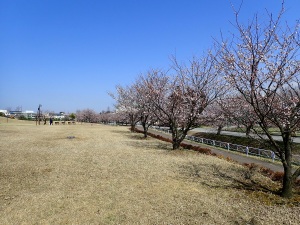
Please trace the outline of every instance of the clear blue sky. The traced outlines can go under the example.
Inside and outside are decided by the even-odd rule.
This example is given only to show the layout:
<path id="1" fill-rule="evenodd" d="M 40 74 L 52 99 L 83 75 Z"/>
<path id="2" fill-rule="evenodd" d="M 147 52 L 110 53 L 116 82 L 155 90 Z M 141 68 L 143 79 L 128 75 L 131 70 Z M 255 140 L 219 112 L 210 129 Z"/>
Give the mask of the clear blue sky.
<path id="1" fill-rule="evenodd" d="M 212 37 L 220 38 L 220 30 L 226 35 L 234 29 L 230 22 L 235 20 L 229 0 L 77 0 L 0 0 L 0 109 L 15 108 L 21 105 L 23 110 L 37 110 L 38 104 L 42 104 L 42 110 L 73 112 L 88 108 L 92 109 L 98 112 L 113 107 L 114 101 L 106 92 L 114 91 L 117 84 L 126 85 L 134 81 L 138 74 L 145 72 L 151 68 L 166 68 L 170 65 L 169 56 L 175 53 L 180 61 L 188 60 L 194 55 L 200 55 L 213 44 Z M 266 8 L 271 12 L 277 13 L 281 4 L 281 0 L 244 0 L 241 12 L 241 20 L 246 21 L 253 16 L 254 12 L 265 13 Z M 287 13 L 286 18 L 288 22 L 294 24 L 295 20 L 300 18 L 300 0 L 286 0 Z M 242 0 L 230 0 L 234 5 L 239 6 Z"/>

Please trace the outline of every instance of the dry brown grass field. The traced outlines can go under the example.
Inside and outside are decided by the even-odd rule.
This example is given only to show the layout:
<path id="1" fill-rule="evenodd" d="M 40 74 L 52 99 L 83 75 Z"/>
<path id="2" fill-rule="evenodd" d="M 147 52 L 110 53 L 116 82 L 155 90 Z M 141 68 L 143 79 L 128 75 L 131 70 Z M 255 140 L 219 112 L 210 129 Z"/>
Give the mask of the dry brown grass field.
<path id="1" fill-rule="evenodd" d="M 204 155 L 191 151 L 172 151 L 170 144 L 151 138 L 143 139 L 142 134 L 130 133 L 127 127 L 84 124 L 51 126 L 47 125 L 36 126 L 34 122 L 11 120 L 7 123 L 5 118 L 0 118 L 0 224 L 300 224 L 300 206 L 296 199 L 290 200 L 284 200 L 266 189 L 277 190 L 278 184 L 263 176 L 242 166 L 216 157 Z M 71 136 L 76 138 L 67 138 Z"/>

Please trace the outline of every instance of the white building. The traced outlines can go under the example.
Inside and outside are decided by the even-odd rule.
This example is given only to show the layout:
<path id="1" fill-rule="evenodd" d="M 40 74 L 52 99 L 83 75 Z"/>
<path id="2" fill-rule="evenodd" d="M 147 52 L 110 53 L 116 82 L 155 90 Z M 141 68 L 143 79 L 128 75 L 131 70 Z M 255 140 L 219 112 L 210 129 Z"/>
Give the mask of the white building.
<path id="1" fill-rule="evenodd" d="M 27 111 L 22 112 L 22 115 L 28 119 L 35 119 L 36 117 L 36 113 L 34 111 L 30 110 L 25 110 Z"/>
<path id="2" fill-rule="evenodd" d="M 56 114 L 53 116 L 54 119 L 59 120 L 64 120 L 65 116 L 66 115 Z"/>
<path id="3" fill-rule="evenodd" d="M 10 116 L 10 113 L 6 110 L 0 110 L 0 113 L 2 113 L 6 116 Z"/>

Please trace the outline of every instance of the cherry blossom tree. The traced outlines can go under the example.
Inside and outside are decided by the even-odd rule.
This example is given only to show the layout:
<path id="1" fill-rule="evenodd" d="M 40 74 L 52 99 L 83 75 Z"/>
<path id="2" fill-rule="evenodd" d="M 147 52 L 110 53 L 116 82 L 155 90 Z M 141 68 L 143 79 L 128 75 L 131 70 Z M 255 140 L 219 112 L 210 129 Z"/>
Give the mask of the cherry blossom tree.
<path id="1" fill-rule="evenodd" d="M 117 94 L 115 94 L 109 93 L 111 97 L 115 99 L 117 103 L 116 103 L 115 107 L 116 109 L 116 113 L 121 114 L 125 114 L 128 119 L 130 122 L 131 127 L 131 131 L 134 132 L 135 131 L 135 127 L 140 118 L 139 116 L 140 114 L 140 109 L 139 105 L 138 100 L 139 97 L 137 92 L 133 85 L 131 86 L 121 87 L 123 86 L 118 85 L 116 88 Z"/>
<path id="2" fill-rule="evenodd" d="M 201 117 L 201 124 L 212 126 L 217 128 L 217 135 L 220 135 L 223 128 L 223 127 L 227 125 L 228 120 L 228 116 L 224 110 L 222 108 L 218 102 L 219 101 L 215 101 L 213 104 L 208 106 L 204 111 L 202 116 Z"/>
<path id="3" fill-rule="evenodd" d="M 226 117 L 230 122 L 239 126 L 242 124 L 246 129 L 246 137 L 250 137 L 250 132 L 254 127 L 254 126 L 258 120 L 258 119 L 251 105 L 243 99 L 243 97 L 239 95 L 227 95 L 227 96 L 223 98 L 218 101 L 218 104 L 221 108 L 221 110 Z"/>
<path id="4" fill-rule="evenodd" d="M 99 115 L 99 121 L 102 123 L 106 124 L 111 123 L 115 123 L 116 121 L 116 113 L 112 111 L 102 111 Z"/>
<path id="5" fill-rule="evenodd" d="M 147 137 L 148 129 L 151 125 L 152 125 L 158 120 L 154 111 L 155 109 L 154 104 L 153 106 L 150 96 L 151 89 L 148 89 L 147 82 L 147 78 L 149 74 L 157 74 L 159 70 L 151 69 L 146 74 L 146 75 L 141 74 L 137 79 L 135 85 L 134 83 L 134 88 L 135 88 L 138 95 L 138 106 L 140 110 L 140 121 L 143 127 L 143 131 L 145 139 Z"/>
<path id="6" fill-rule="evenodd" d="M 163 71 L 154 71 L 147 76 L 146 81 L 147 89 L 149 92 L 149 98 L 152 104 L 153 110 L 160 123 L 169 125 L 172 135 L 172 139 L 173 149 L 178 149 L 181 143 L 184 139 L 188 131 L 196 125 L 204 109 L 222 94 L 223 87 L 220 82 L 221 82 L 213 54 L 209 53 L 208 55 L 200 59 L 194 58 L 190 61 L 188 67 L 187 65 L 178 63 L 175 57 L 173 59 L 173 66 L 171 71 L 174 75 L 170 75 Z"/>
<path id="7" fill-rule="evenodd" d="M 287 25 L 282 23 L 284 11 L 283 5 L 280 13 L 275 17 L 270 13 L 268 23 L 260 23 L 257 15 L 246 25 L 242 25 L 239 21 L 239 12 L 236 10 L 236 26 L 238 35 L 233 37 L 232 41 L 222 41 L 221 45 L 222 51 L 220 55 L 220 65 L 223 69 L 226 79 L 251 107 L 253 112 L 258 119 L 260 127 L 268 138 L 269 142 L 276 150 L 276 154 L 281 160 L 284 170 L 283 185 L 281 195 L 283 197 L 292 197 L 292 191 L 293 183 L 300 174 L 300 167 L 293 174 L 292 169 L 292 151 L 293 147 L 292 134 L 299 128 L 300 120 L 300 96 L 299 91 L 300 85 L 299 78 L 300 74 L 299 43 L 299 22 L 293 27 Z M 270 125 L 279 129 L 282 139 L 282 145 L 275 141 L 268 129 Z"/>
<path id="8" fill-rule="evenodd" d="M 79 122 L 94 123 L 98 122 L 99 118 L 98 119 L 98 115 L 94 110 L 90 109 L 86 109 L 82 110 L 77 110 L 76 113 L 77 121 Z"/>

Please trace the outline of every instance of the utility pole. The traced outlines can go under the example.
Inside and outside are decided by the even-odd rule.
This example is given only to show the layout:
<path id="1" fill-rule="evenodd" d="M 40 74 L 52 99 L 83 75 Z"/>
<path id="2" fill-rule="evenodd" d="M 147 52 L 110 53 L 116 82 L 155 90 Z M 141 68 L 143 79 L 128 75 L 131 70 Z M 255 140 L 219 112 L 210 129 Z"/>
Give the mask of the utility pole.
<path id="1" fill-rule="evenodd" d="M 41 114 L 40 116 L 41 110 L 40 110 L 42 106 L 43 105 L 39 104 L 38 111 L 38 121 L 40 126 L 40 118 Z"/>

